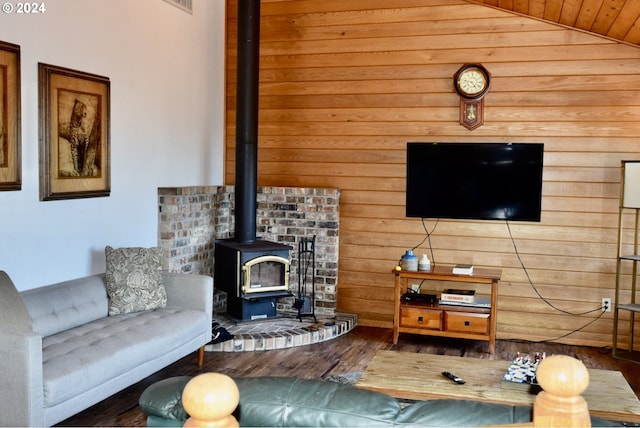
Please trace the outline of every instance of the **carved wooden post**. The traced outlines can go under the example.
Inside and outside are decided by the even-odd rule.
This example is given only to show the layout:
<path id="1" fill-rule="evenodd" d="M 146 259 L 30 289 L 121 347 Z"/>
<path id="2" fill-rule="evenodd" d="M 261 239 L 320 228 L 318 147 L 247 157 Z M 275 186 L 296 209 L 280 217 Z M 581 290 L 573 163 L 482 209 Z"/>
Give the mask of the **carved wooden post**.
<path id="1" fill-rule="evenodd" d="M 563 355 L 556 355 L 545 358 L 540 364 L 536 372 L 537 381 L 543 389 L 537 396 L 533 408 L 533 427 L 590 427 L 591 423 L 587 403 L 580 394 L 589 386 L 589 373 L 582 362 L 574 358 Z"/>
<path id="2" fill-rule="evenodd" d="M 238 427 L 239 423 L 232 414 L 239 402 L 239 391 L 234 381 L 227 375 L 216 373 L 205 373 L 195 377 L 188 382 L 183 391 L 182 402 L 184 409 L 190 417 L 185 423 L 184 427 Z"/>

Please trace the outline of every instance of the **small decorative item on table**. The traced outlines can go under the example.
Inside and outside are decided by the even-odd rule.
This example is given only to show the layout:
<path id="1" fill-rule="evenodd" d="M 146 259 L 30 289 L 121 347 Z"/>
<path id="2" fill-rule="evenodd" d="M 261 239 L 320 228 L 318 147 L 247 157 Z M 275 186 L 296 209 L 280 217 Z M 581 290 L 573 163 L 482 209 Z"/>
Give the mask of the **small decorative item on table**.
<path id="1" fill-rule="evenodd" d="M 458 275 L 473 275 L 473 269 L 474 269 L 473 265 L 467 264 L 456 264 L 452 269 L 452 273 Z"/>
<path id="2" fill-rule="evenodd" d="M 536 352 L 533 358 L 528 355 L 521 356 L 519 352 L 516 357 L 507 370 L 502 379 L 503 381 L 512 383 L 530 385 L 537 385 L 536 375 L 536 371 L 539 364 L 546 356 L 544 352 L 542 353 Z"/>
<path id="3" fill-rule="evenodd" d="M 400 259 L 399 264 L 401 266 L 401 270 L 417 271 L 418 267 L 418 261 L 417 257 L 413 252 L 413 251 L 409 249 L 405 253 Z"/>

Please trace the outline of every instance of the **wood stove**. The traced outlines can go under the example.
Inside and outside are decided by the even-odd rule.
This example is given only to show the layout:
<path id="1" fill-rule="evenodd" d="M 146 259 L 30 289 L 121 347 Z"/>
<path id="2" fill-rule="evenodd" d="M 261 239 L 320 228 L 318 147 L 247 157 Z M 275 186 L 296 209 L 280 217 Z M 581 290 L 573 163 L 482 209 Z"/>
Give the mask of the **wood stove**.
<path id="1" fill-rule="evenodd" d="M 273 242 L 259 240 L 249 243 L 239 243 L 231 240 L 216 241 L 215 254 L 215 287 L 227 292 L 227 314 L 239 320 L 251 320 L 276 317 L 276 299 L 282 297 L 289 296 L 290 254 L 291 247 Z"/>

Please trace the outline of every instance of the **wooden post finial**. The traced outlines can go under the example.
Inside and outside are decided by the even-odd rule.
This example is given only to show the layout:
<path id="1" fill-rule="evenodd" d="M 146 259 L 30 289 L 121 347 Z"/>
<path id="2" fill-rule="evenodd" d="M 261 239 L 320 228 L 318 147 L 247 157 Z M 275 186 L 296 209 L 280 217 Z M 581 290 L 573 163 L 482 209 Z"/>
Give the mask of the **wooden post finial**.
<path id="1" fill-rule="evenodd" d="M 580 394 L 585 391 L 589 383 L 589 373 L 582 362 L 574 358 L 564 355 L 556 355 L 546 358 L 541 362 L 536 371 L 536 378 L 543 391 L 538 394 L 534 403 L 533 413 L 534 427 L 555 427 L 559 426 L 570 427 L 590 427 L 591 423 L 587 403 Z"/>
<path id="2" fill-rule="evenodd" d="M 185 423 L 184 427 L 238 427 L 239 423 L 232 414 L 239 402 L 239 391 L 235 382 L 227 375 L 216 373 L 205 373 L 195 377 L 188 382 L 183 391 L 182 398 L 182 403 L 185 410 L 190 417 Z"/>

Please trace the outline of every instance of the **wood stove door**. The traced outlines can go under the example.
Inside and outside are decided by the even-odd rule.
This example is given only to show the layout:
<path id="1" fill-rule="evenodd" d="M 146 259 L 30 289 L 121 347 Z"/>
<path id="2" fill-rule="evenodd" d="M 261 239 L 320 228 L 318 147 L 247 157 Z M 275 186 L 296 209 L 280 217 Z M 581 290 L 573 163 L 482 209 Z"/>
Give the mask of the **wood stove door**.
<path id="1" fill-rule="evenodd" d="M 289 287 L 289 282 L 290 264 L 288 259 L 282 257 L 270 255 L 255 258 L 248 261 L 242 266 L 243 278 L 242 291 L 245 295 L 255 293 L 274 291 L 287 291 Z"/>

